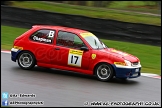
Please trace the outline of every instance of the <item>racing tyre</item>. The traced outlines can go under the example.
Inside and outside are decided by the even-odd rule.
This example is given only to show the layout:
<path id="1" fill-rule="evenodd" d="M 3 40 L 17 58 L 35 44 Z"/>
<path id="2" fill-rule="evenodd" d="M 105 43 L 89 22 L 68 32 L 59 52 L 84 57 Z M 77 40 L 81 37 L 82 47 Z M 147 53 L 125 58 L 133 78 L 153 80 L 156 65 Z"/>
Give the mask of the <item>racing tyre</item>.
<path id="1" fill-rule="evenodd" d="M 108 81 L 112 79 L 113 77 L 114 72 L 112 66 L 110 64 L 102 63 L 103 64 L 99 64 L 95 69 L 95 74 L 98 80 L 103 81 Z"/>
<path id="2" fill-rule="evenodd" d="M 32 69 L 35 65 L 36 61 L 34 55 L 31 53 L 27 51 L 25 51 L 21 52 L 18 56 L 17 61 L 18 59 L 18 65 L 23 69 L 27 69 L 25 70 Z"/>

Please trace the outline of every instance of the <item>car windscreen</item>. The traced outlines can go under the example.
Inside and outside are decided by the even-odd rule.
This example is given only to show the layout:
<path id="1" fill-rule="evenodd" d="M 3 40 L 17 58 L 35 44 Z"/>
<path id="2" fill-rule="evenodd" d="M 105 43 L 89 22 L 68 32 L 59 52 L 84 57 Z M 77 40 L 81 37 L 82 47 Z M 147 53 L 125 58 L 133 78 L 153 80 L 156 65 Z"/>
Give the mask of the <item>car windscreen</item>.
<path id="1" fill-rule="evenodd" d="M 89 44 L 93 49 L 101 49 L 106 48 L 108 47 L 95 36 L 94 35 L 92 36 L 85 36 L 84 38 Z"/>

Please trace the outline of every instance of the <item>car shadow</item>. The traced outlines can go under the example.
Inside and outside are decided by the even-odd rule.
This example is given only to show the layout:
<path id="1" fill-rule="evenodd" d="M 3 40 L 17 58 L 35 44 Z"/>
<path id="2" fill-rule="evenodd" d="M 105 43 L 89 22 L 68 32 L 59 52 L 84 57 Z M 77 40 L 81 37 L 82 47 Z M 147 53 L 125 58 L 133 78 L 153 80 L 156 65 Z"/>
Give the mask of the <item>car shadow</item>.
<path id="1" fill-rule="evenodd" d="M 15 70 L 15 72 L 20 72 L 20 73 L 24 72 L 28 72 L 29 74 L 29 72 L 34 73 L 38 72 L 39 73 L 46 73 L 54 75 L 52 74 L 54 74 L 66 76 L 75 77 L 88 79 L 93 80 L 101 82 L 102 81 L 96 80 L 98 79 L 94 76 L 89 75 L 75 72 L 71 71 L 60 70 L 51 68 L 37 67 L 36 65 L 33 69 L 29 70 L 25 70 L 21 71 L 23 70 L 19 67 L 15 67 L 11 70 Z M 127 84 L 125 85 L 132 84 L 130 85 L 134 84 L 138 84 L 138 82 L 134 80 L 129 79 L 125 80 L 117 78 L 113 77 L 115 78 L 113 78 L 109 81 L 105 82 L 102 83 L 112 83 L 123 84 Z"/>

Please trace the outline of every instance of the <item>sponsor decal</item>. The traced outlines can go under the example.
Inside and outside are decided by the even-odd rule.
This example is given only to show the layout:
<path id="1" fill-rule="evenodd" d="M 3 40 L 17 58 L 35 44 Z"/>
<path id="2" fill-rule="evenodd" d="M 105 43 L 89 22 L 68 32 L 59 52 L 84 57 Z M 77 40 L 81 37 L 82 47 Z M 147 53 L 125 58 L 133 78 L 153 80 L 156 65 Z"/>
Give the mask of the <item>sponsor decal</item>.
<path id="1" fill-rule="evenodd" d="M 80 35 L 83 37 L 91 36 L 95 36 L 95 35 L 89 32 L 85 32 L 87 33 L 81 33 Z"/>
<path id="2" fill-rule="evenodd" d="M 52 40 L 50 39 L 40 38 L 36 36 L 33 36 L 33 40 L 42 42 L 51 43 L 52 43 Z"/>
<path id="3" fill-rule="evenodd" d="M 96 54 L 92 54 L 91 56 L 93 60 L 94 59 L 96 58 Z"/>

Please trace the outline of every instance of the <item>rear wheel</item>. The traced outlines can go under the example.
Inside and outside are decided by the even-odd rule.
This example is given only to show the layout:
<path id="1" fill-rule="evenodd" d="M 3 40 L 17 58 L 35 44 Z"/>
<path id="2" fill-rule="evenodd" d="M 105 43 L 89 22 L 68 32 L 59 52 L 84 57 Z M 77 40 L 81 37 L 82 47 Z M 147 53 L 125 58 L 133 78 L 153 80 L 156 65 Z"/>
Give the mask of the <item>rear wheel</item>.
<path id="1" fill-rule="evenodd" d="M 113 78 L 113 72 L 114 74 L 113 69 L 111 65 L 106 63 L 101 63 L 103 64 L 99 64 L 95 69 L 95 74 L 98 80 L 103 81 L 108 81 Z"/>
<path id="2" fill-rule="evenodd" d="M 25 51 L 21 52 L 18 56 L 17 61 L 18 59 L 18 65 L 23 69 L 30 69 L 34 67 L 36 62 L 35 58 L 33 54 L 27 51 Z"/>

